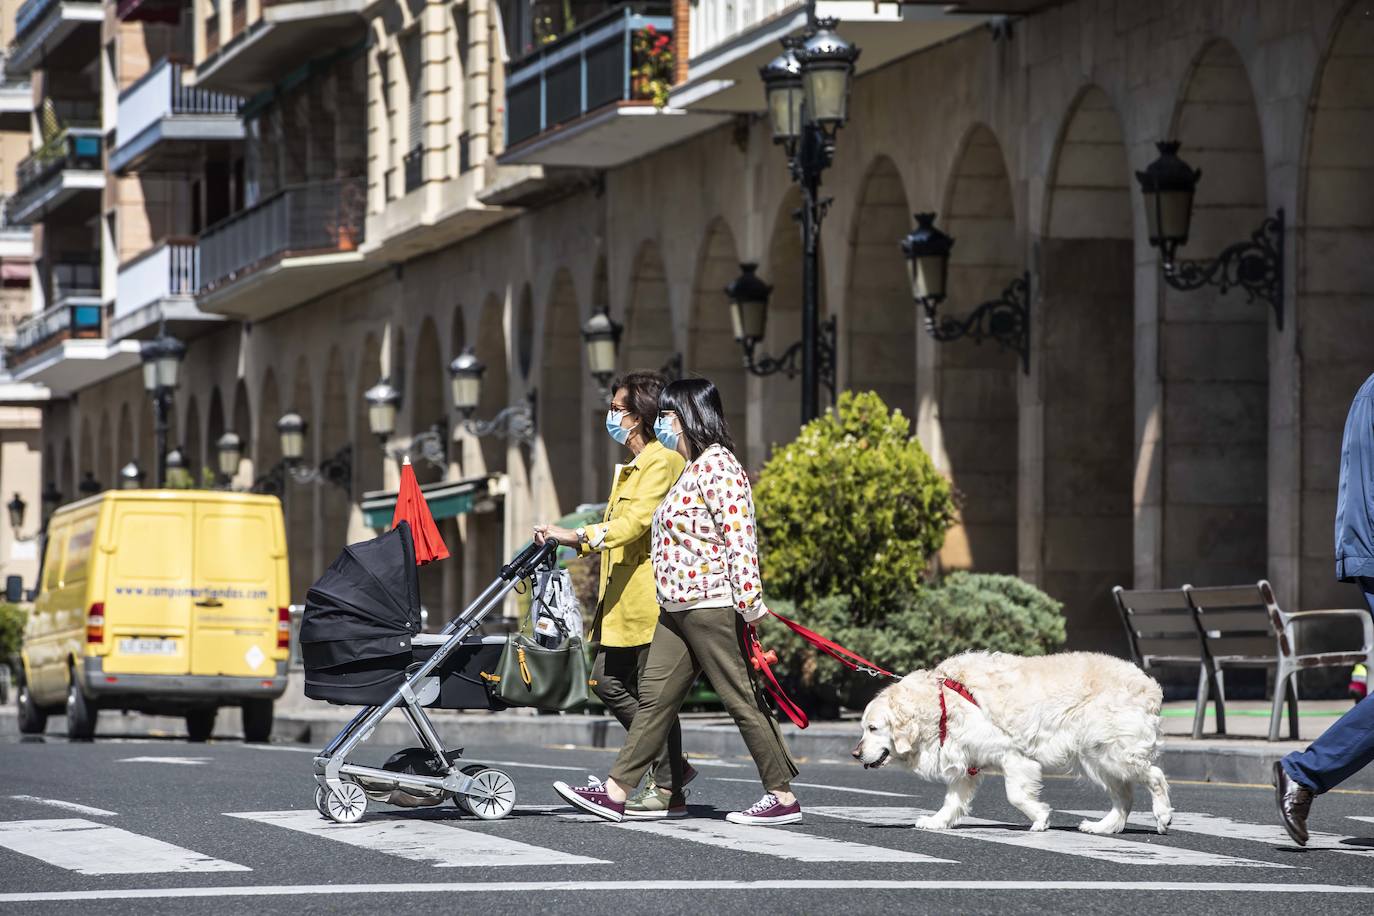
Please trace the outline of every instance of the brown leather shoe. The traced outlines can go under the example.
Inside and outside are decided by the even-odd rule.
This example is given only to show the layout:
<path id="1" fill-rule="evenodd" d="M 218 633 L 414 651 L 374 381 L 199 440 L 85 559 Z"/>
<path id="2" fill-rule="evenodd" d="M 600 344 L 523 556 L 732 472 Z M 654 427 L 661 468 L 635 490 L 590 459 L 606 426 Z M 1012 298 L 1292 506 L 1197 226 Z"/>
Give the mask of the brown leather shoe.
<path id="1" fill-rule="evenodd" d="M 1275 761 L 1274 766 L 1277 808 L 1288 835 L 1300 846 L 1306 846 L 1309 838 L 1307 822 L 1313 798 L 1313 792 L 1290 778 L 1280 762 Z"/>

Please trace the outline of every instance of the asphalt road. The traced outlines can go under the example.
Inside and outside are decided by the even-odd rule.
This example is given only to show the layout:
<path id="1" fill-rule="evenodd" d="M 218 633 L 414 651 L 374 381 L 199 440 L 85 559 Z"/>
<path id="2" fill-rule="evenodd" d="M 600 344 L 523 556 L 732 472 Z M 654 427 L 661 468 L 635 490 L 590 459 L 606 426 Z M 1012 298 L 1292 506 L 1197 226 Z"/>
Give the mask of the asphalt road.
<path id="1" fill-rule="evenodd" d="M 1147 819 L 1116 838 L 1089 837 L 1074 830 L 1084 811 L 1102 810 L 1106 798 L 1090 785 L 1066 779 L 1047 780 L 1044 798 L 1056 808 L 1051 832 L 1033 835 L 1003 797 L 1000 778 L 987 778 L 973 813 L 986 822 L 942 834 L 911 829 L 912 810 L 938 806 L 940 791 L 892 768 L 869 773 L 842 761 L 805 761 L 797 789 L 807 813 L 798 827 L 731 829 L 723 814 L 756 801 L 760 790 L 748 760 L 702 760 L 689 819 L 650 825 L 611 825 L 571 814 L 548 787 L 557 778 L 580 784 L 588 773 L 604 776 L 612 758 L 607 750 L 516 746 L 469 747 L 466 757 L 502 763 L 517 781 L 517 813 L 504 821 L 479 822 L 451 806 L 408 811 L 373 803 L 360 825 L 326 823 L 313 809 L 310 757 L 315 748 L 129 739 L 75 745 L 51 736 L 42 740 L 0 739 L 0 912 L 84 913 L 97 898 L 101 913 L 175 914 L 395 912 L 418 907 L 480 912 L 711 913 L 757 908 L 766 913 L 957 913 L 1154 911 L 1367 913 L 1374 890 L 1374 793 L 1334 793 L 1318 800 L 1311 827 L 1328 835 L 1317 848 L 1299 849 L 1279 836 L 1268 787 L 1174 783 L 1176 830 L 1160 838 Z M 378 764 L 392 748 L 377 748 L 354 759 Z"/>

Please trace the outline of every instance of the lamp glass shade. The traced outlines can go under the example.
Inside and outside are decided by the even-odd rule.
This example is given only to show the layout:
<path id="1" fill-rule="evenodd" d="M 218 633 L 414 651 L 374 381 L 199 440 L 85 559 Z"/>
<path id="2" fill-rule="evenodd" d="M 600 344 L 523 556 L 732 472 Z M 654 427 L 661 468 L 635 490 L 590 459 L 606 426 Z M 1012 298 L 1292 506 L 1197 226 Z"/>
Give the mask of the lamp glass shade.
<path id="1" fill-rule="evenodd" d="M 137 489 L 141 487 L 144 474 L 136 462 L 131 461 L 122 467 L 119 473 L 119 485 L 121 489 Z"/>
<path id="2" fill-rule="evenodd" d="M 242 456 L 242 439 L 235 433 L 230 431 L 225 433 L 217 440 L 216 445 L 219 473 L 225 477 L 233 477 L 237 474 Z"/>
<path id="3" fill-rule="evenodd" d="M 145 390 L 151 393 L 156 390 L 158 382 L 157 369 L 156 361 L 149 359 L 142 362 L 143 376 Z"/>
<path id="4" fill-rule="evenodd" d="M 401 394 L 384 378 L 363 394 L 368 407 L 368 421 L 371 432 L 376 436 L 383 439 L 390 437 L 394 433 L 397 413 Z"/>
<path id="5" fill-rule="evenodd" d="M 802 72 L 795 50 L 801 45 L 798 39 L 790 37 L 782 40 L 784 51 L 760 69 L 760 76 L 763 81 L 773 143 L 793 143 L 800 137 L 802 129 L 802 118 L 801 107 L 803 99 Z"/>
<path id="6" fill-rule="evenodd" d="M 810 119 L 828 131 L 843 126 L 847 120 L 847 106 L 851 73 L 851 67 L 846 66 L 811 66 L 804 72 L 803 83 L 806 108 Z"/>
<path id="7" fill-rule="evenodd" d="M 8 511 L 11 527 L 16 533 L 22 528 L 26 509 L 26 504 L 19 493 L 15 492 L 13 499 L 5 505 Z"/>
<path id="8" fill-rule="evenodd" d="M 916 228 L 899 242 L 907 261 L 907 270 L 913 298 L 919 302 L 939 302 L 945 298 L 948 263 L 955 240 L 934 225 L 936 214 L 932 212 L 915 213 Z"/>
<path id="9" fill-rule="evenodd" d="M 449 365 L 450 380 L 455 410 L 468 415 L 476 409 L 480 401 L 482 378 L 486 370 L 485 366 L 476 356 L 472 346 L 467 346 Z"/>
<path id="10" fill-rule="evenodd" d="M 595 377 L 608 377 L 614 373 L 617 358 L 616 345 L 614 340 L 605 337 L 592 340 L 588 340 L 586 344 L 587 356 L 591 374 Z"/>
<path id="11" fill-rule="evenodd" d="M 603 306 L 589 318 L 582 330 L 590 374 L 595 378 L 608 378 L 614 373 L 618 354 L 618 344 L 622 329 L 621 325 L 614 321 Z"/>
<path id="12" fill-rule="evenodd" d="M 304 453 L 307 424 L 299 413 L 292 411 L 282 415 L 277 424 L 281 450 L 283 458 L 290 463 L 300 461 Z"/>
<path id="13" fill-rule="evenodd" d="M 1190 230 L 1191 214 L 1194 195 L 1201 172 L 1191 167 L 1177 155 L 1180 145 L 1177 141 L 1165 141 L 1155 144 L 1160 155 L 1144 170 L 1135 173 L 1144 198 L 1149 243 L 1171 254 L 1174 248 L 1186 244 Z"/>
<path id="14" fill-rule="evenodd" d="M 734 334 L 737 341 L 757 342 L 763 338 L 766 330 L 767 301 L 747 300 L 735 300 L 731 302 L 731 317 Z"/>

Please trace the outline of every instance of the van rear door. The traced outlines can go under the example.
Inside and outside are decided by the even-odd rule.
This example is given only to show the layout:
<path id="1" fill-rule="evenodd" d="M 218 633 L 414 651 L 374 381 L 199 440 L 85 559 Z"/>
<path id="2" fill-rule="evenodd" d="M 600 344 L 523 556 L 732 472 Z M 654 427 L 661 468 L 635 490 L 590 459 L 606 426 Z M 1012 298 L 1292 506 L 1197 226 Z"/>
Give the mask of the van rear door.
<path id="1" fill-rule="evenodd" d="M 186 500 L 118 499 L 110 509 L 113 515 L 109 542 L 100 546 L 109 552 L 105 591 L 105 641 L 108 648 L 103 671 L 112 674 L 187 674 L 190 666 L 191 640 L 193 506 Z"/>
<path id="2" fill-rule="evenodd" d="M 276 673 L 274 658 L 277 640 L 278 606 L 278 571 L 284 548 L 279 515 L 274 506 L 258 501 L 207 500 L 196 505 L 195 572 L 197 595 L 194 607 L 194 631 L 191 670 L 192 674 L 274 677 Z"/>

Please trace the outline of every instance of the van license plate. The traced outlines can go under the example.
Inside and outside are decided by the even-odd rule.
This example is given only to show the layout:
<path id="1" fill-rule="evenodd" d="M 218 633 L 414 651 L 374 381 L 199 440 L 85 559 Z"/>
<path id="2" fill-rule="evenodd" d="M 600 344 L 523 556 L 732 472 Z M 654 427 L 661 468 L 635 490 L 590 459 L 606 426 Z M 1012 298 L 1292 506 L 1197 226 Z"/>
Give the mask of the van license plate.
<path id="1" fill-rule="evenodd" d="M 176 655 L 178 651 L 177 641 L 173 639 L 151 638 L 123 638 L 118 641 L 118 650 L 120 654 L 131 655 Z"/>

